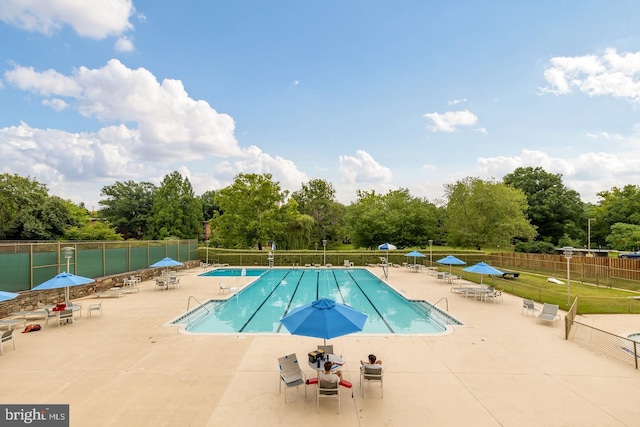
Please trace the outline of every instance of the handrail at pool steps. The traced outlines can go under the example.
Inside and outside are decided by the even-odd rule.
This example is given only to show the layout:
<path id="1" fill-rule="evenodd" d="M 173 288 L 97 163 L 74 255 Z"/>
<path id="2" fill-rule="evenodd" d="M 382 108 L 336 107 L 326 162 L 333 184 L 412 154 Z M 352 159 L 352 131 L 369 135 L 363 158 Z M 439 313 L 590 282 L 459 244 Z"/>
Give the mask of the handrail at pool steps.
<path id="1" fill-rule="evenodd" d="M 194 296 L 189 296 L 188 301 L 187 308 L 186 312 L 190 314 L 187 315 L 187 323 L 190 323 L 192 319 L 191 318 L 191 314 L 194 314 L 189 311 L 190 305 L 190 303 L 191 299 L 195 300 L 199 305 L 198 309 L 195 310 L 194 313 L 200 311 L 199 309 L 201 308 L 205 310 L 208 315 L 210 312 L 207 307 Z"/>

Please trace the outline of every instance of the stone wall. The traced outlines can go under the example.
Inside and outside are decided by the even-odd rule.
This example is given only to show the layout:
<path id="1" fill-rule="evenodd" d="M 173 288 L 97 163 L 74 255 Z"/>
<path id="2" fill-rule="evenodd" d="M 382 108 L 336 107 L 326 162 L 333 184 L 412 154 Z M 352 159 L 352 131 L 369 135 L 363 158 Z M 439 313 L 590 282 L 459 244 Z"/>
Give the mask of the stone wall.
<path id="1" fill-rule="evenodd" d="M 37 291 L 29 291 L 21 292 L 17 298 L 8 301 L 0 302 L 0 318 L 8 317 L 12 312 L 27 310 L 35 310 L 39 306 L 59 303 L 64 302 L 65 288 L 57 289 Z M 133 275 L 140 277 L 142 281 L 150 280 L 160 275 L 163 270 L 159 268 L 151 268 L 100 278 L 96 278 L 94 283 L 83 285 L 74 286 L 69 288 L 70 299 L 73 300 L 91 295 L 96 292 L 103 292 L 110 288 L 123 286 L 124 280 Z M 192 268 L 199 267 L 200 260 L 184 262 L 182 267 L 169 269 L 173 271 L 186 270 Z"/>

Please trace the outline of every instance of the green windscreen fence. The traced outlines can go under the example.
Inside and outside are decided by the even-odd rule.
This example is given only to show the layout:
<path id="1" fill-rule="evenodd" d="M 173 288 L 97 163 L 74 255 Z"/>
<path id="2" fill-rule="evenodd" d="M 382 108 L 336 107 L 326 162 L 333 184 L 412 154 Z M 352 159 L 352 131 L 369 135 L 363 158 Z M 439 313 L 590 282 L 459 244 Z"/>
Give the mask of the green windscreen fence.
<path id="1" fill-rule="evenodd" d="M 165 241 L 96 242 L 17 243 L 5 244 L 0 243 L 0 290 L 5 291 L 16 292 L 28 290 L 64 271 L 90 278 L 98 278 L 147 268 L 152 264 L 166 257 L 182 262 L 197 259 L 197 240 L 169 240 Z M 65 248 L 73 248 L 65 252 Z"/>

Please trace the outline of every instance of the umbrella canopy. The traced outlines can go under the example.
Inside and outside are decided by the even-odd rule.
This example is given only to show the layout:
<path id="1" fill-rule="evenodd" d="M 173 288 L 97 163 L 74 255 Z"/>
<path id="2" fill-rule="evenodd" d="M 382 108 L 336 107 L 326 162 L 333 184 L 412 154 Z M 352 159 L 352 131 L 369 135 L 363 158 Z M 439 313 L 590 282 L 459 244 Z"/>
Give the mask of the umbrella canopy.
<path id="1" fill-rule="evenodd" d="M 391 250 L 395 250 L 398 248 L 394 245 L 389 243 L 384 243 L 378 246 L 379 251 L 380 250 L 384 250 L 388 251 Z"/>
<path id="2" fill-rule="evenodd" d="M 448 256 L 436 261 L 437 263 L 450 266 L 450 274 L 451 272 L 451 266 L 454 265 L 464 265 L 467 263 L 452 255 L 448 255 Z"/>
<path id="3" fill-rule="evenodd" d="M 415 265 L 417 261 L 417 257 L 425 257 L 427 256 L 415 250 L 411 252 L 404 255 L 404 256 L 409 257 L 413 257 L 414 259 L 414 263 Z"/>
<path id="4" fill-rule="evenodd" d="M 69 287 L 74 286 L 86 284 L 94 282 L 94 279 L 87 278 L 82 276 L 78 276 L 67 272 L 63 272 L 31 289 L 34 290 L 43 290 L 52 289 L 65 288 L 65 300 L 68 301 L 69 299 Z"/>
<path id="5" fill-rule="evenodd" d="M 482 275 L 481 276 L 481 285 L 483 281 L 483 275 L 503 275 L 503 272 L 483 262 L 480 262 L 472 266 L 467 267 L 462 270 Z"/>
<path id="6" fill-rule="evenodd" d="M 161 260 L 155 263 L 150 265 L 150 267 L 154 268 L 159 267 L 168 267 L 179 266 L 184 265 L 180 262 L 173 259 L 169 257 L 166 257 Z"/>
<path id="7" fill-rule="evenodd" d="M 0 301 L 7 301 L 15 298 L 19 296 L 19 294 L 10 292 L 2 291 L 0 291 Z"/>
<path id="8" fill-rule="evenodd" d="M 363 329 L 368 316 L 344 304 L 337 303 L 333 300 L 326 298 L 322 298 L 311 303 L 297 308 L 293 310 L 280 321 L 287 329 L 291 334 L 318 338 L 329 339 L 360 331 Z"/>

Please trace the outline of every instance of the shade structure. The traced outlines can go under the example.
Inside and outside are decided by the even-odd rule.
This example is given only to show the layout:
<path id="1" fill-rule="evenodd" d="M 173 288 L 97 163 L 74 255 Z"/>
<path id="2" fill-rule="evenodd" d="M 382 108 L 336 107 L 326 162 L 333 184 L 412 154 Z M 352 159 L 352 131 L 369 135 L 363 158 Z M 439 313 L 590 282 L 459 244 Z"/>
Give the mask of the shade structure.
<path id="1" fill-rule="evenodd" d="M 360 331 L 364 328 L 365 323 L 368 316 L 344 304 L 337 303 L 333 300 L 326 298 L 322 298 L 311 303 L 294 309 L 280 321 L 291 334 L 318 338 L 329 339 Z"/>
<path id="2" fill-rule="evenodd" d="M 417 262 L 417 258 L 420 257 L 425 257 L 427 256 L 415 250 L 411 252 L 404 255 L 404 256 L 409 257 L 413 257 L 414 259 L 414 264 L 418 263 Z"/>
<path id="3" fill-rule="evenodd" d="M 63 272 L 31 289 L 34 290 L 43 290 L 52 289 L 65 288 L 65 301 L 69 301 L 69 287 L 73 286 L 82 285 L 94 282 L 94 279 L 88 278 L 82 276 L 78 276 L 67 272 Z"/>
<path id="4" fill-rule="evenodd" d="M 155 263 L 150 265 L 150 267 L 154 268 L 161 267 L 168 267 L 179 266 L 184 265 L 180 262 L 172 259 L 171 257 L 166 257 L 161 260 Z"/>
<path id="5" fill-rule="evenodd" d="M 469 272 L 479 274 L 481 275 L 481 285 L 483 282 L 483 275 L 503 275 L 503 272 L 483 262 L 479 262 L 479 263 L 465 268 L 462 270 Z"/>
<path id="6" fill-rule="evenodd" d="M 0 301 L 7 301 L 15 298 L 19 296 L 19 294 L 17 293 L 8 292 L 4 291 L 0 291 Z"/>
<path id="7" fill-rule="evenodd" d="M 448 255 L 448 256 L 436 261 L 437 263 L 450 266 L 450 274 L 451 272 L 451 266 L 454 265 L 465 265 L 466 263 L 465 261 L 461 260 L 456 257 L 452 255 Z"/>

